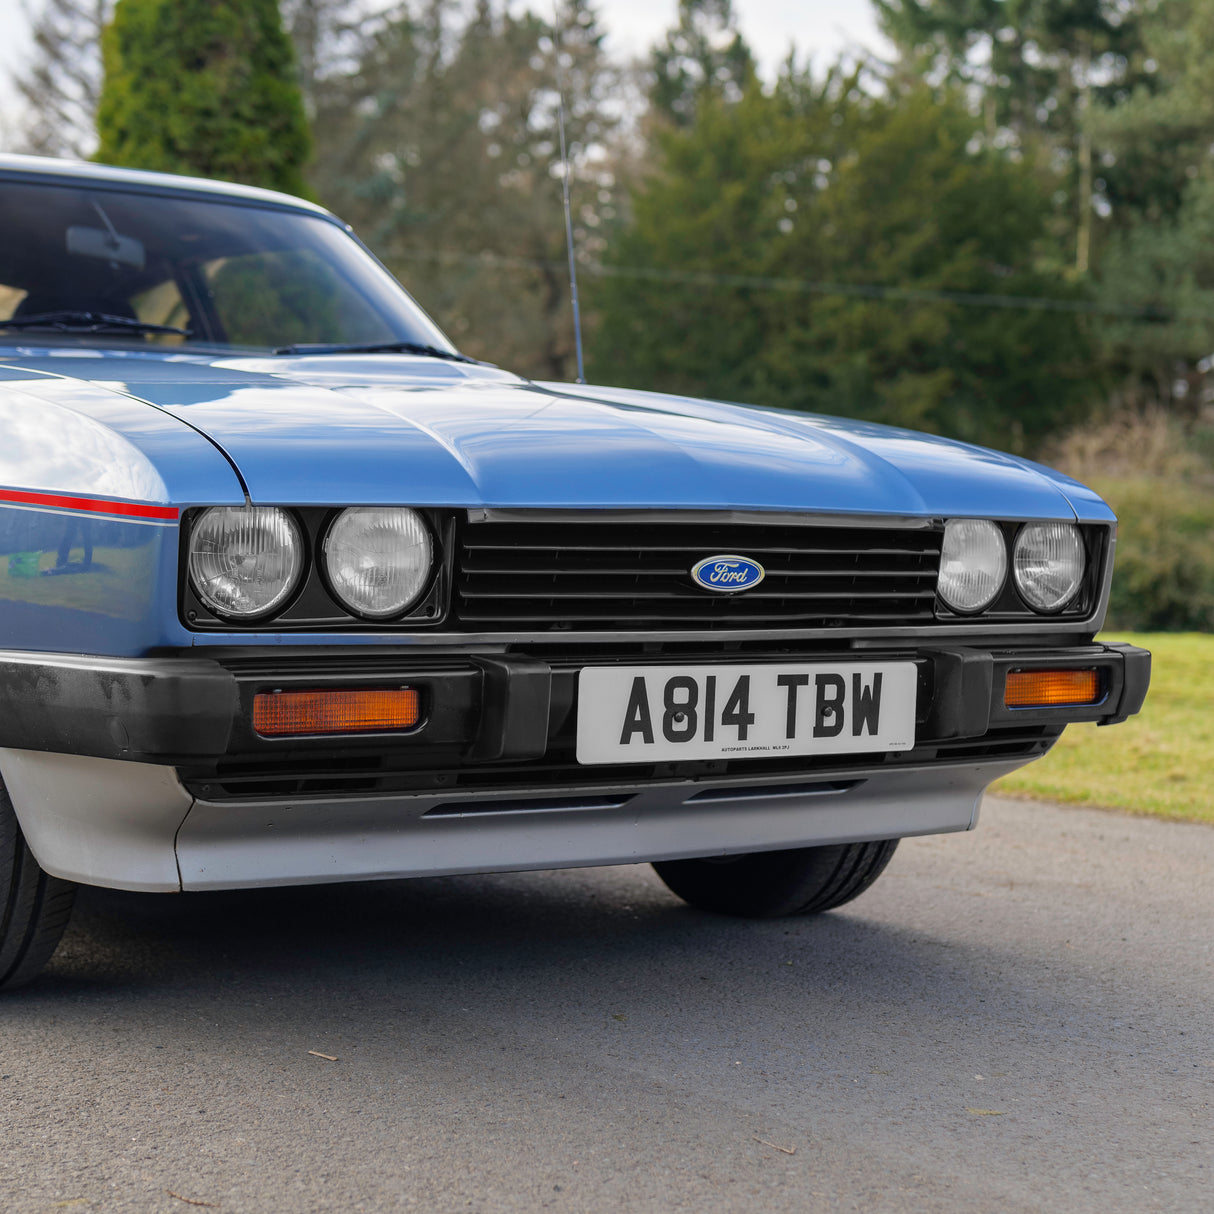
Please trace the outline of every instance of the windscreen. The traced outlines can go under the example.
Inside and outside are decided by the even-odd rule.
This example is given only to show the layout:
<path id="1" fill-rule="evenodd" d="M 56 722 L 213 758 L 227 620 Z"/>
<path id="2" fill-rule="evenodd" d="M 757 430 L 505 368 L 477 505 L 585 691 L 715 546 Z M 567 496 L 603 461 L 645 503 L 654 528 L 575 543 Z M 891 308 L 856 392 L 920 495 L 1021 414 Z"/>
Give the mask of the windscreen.
<path id="1" fill-rule="evenodd" d="M 0 344 L 159 345 L 264 351 L 295 345 L 413 342 L 451 350 L 450 343 L 393 279 L 341 227 L 324 217 L 226 200 L 203 200 L 87 186 L 0 182 Z M 129 324 L 55 320 L 69 314 L 117 318 Z"/>

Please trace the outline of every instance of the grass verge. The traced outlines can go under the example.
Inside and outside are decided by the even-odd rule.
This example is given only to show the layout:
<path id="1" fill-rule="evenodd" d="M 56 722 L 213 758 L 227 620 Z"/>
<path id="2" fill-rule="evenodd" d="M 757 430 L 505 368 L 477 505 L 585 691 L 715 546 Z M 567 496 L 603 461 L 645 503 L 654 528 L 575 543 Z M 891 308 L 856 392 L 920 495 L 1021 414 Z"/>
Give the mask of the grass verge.
<path id="1" fill-rule="evenodd" d="M 1000 780 L 991 788 L 995 794 L 1029 797 L 1069 804 L 1119 809 L 1158 817 L 1214 822 L 1214 634 L 1153 633 L 1108 635 L 1101 639 L 1122 640 L 1145 647 L 1153 652 L 1151 686 L 1142 713 L 1119 725 L 1103 728 L 1088 724 L 1070 725 L 1052 751 L 1043 759 Z"/>

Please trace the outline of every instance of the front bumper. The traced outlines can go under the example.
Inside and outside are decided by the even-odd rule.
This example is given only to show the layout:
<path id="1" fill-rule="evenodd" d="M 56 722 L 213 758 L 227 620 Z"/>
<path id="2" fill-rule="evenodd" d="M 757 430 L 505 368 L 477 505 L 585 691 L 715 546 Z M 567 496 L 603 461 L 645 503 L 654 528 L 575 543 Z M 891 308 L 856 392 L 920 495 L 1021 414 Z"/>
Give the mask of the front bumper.
<path id="1" fill-rule="evenodd" d="M 235 755 L 279 756 L 285 766 L 305 755 L 390 748 L 420 758 L 428 768 L 540 759 L 558 741 L 574 710 L 576 672 L 583 666 L 607 664 L 608 659 L 554 662 L 527 656 L 421 658 L 396 652 L 219 660 L 197 657 L 120 659 L 0 652 L 0 747 L 199 768 Z M 1121 721 L 1140 710 L 1150 679 L 1150 652 L 1123 643 L 1097 643 L 1063 648 L 1000 650 L 952 646 L 890 651 L 892 657 L 915 659 L 920 668 L 916 743 L 984 736 L 992 726 Z M 380 686 L 403 680 L 422 690 L 429 708 L 422 726 L 409 733 L 287 740 L 259 738 L 252 726 L 252 697 L 260 691 L 298 688 Z M 1096 704 L 1055 708 L 1006 708 L 1003 687 L 1009 671 L 1061 667 L 1099 670 L 1104 695 Z M 877 649 L 818 656 L 879 658 Z M 626 664 L 644 665 L 633 655 Z"/>
<path id="2" fill-rule="evenodd" d="M 1116 722 L 1139 710 L 1149 683 L 1150 654 L 1127 645 L 1095 644 L 1034 650 L 928 647 L 896 653 L 920 667 L 915 749 L 895 754 L 657 764 L 641 767 L 581 767 L 571 758 L 578 668 L 608 662 L 507 655 L 422 657 L 404 653 L 117 660 L 0 653 L 0 767 L 30 847 L 45 870 L 67 879 L 136 890 L 198 889 L 630 862 L 937 833 L 971 828 L 986 785 L 1047 750 L 1067 722 Z M 424 689 L 429 709 L 422 727 L 408 734 L 266 741 L 252 729 L 252 699 L 259 691 L 332 686 L 381 686 L 399 679 Z M 1095 668 L 1103 693 L 1098 703 L 1082 707 L 1007 709 L 1003 683 L 1012 669 Z"/>

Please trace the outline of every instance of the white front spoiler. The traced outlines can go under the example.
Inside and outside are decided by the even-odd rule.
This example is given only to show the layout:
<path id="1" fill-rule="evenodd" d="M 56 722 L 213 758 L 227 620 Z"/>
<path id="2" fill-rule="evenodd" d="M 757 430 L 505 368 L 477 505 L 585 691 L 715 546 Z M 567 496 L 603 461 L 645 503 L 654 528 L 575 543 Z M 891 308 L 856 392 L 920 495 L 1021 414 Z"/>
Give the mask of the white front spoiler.
<path id="1" fill-rule="evenodd" d="M 761 788 L 742 789 L 688 781 L 622 789 L 566 790 L 550 788 L 494 793 L 457 792 L 215 802 L 192 799 L 170 767 L 30 751 L 0 750 L 0 766 L 28 844 L 46 872 L 82 883 L 145 891 L 205 890 L 478 872 L 607 865 L 905 837 L 972 829 L 986 785 L 1028 760 L 877 768 L 814 784 L 811 777 L 761 780 Z"/>

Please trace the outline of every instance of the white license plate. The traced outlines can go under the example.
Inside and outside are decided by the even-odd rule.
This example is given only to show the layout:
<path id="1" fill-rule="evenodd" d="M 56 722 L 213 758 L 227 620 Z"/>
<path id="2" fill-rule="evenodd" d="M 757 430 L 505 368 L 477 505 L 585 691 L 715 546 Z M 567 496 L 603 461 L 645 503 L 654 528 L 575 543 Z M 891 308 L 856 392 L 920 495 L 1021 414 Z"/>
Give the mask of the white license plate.
<path id="1" fill-rule="evenodd" d="M 917 673 L 911 662 L 850 662 L 839 663 L 583 668 L 578 676 L 577 762 L 595 764 L 794 755 L 822 755 L 911 749 L 914 743 Z"/>

